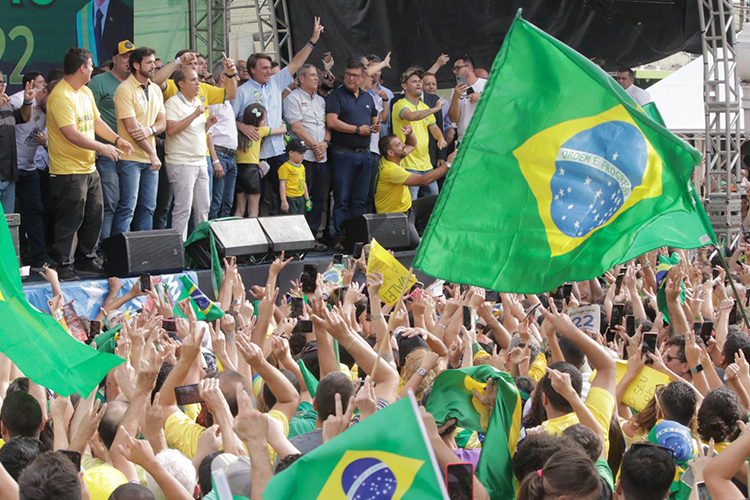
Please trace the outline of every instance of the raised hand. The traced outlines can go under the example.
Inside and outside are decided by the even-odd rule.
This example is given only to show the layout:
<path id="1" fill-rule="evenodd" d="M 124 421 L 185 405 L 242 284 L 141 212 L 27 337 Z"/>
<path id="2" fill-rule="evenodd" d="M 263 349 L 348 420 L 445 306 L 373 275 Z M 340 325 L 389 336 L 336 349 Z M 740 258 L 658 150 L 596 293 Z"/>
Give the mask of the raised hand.
<path id="1" fill-rule="evenodd" d="M 320 17 L 314 17 L 314 25 L 313 32 L 311 37 L 311 41 L 314 45 L 319 40 L 320 36 L 324 31 L 324 26 L 320 24 Z"/>
<path id="2" fill-rule="evenodd" d="M 341 395 L 337 392 L 335 395 L 335 414 L 328 417 L 323 425 L 323 442 L 326 442 L 342 433 L 349 428 L 351 421 L 355 405 L 355 398 L 351 397 L 348 404 L 346 412 L 343 412 L 342 406 Z"/>

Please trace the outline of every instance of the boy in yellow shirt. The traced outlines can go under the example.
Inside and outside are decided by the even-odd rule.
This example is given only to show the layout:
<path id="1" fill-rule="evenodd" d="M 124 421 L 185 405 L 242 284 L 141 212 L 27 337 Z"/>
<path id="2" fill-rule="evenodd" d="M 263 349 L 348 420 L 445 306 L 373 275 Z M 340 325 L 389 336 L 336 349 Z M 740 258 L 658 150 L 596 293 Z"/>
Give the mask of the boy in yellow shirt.
<path id="1" fill-rule="evenodd" d="M 311 210 L 312 206 L 309 196 L 306 181 L 305 169 L 302 163 L 304 157 L 304 153 L 309 149 L 303 140 L 298 138 L 294 138 L 289 141 L 286 149 L 289 160 L 280 167 L 278 172 L 280 183 L 281 210 L 291 215 L 304 215 L 305 210 Z"/>

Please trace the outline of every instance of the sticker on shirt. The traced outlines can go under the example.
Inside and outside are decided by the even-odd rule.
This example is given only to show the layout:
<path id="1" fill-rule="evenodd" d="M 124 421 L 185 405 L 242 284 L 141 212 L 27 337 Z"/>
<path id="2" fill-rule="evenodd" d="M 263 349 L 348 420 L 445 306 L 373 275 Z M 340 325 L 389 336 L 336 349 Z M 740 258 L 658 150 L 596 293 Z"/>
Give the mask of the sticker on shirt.
<path id="1" fill-rule="evenodd" d="M 39 143 L 35 140 L 35 136 L 43 131 L 37 127 L 34 127 L 32 131 L 29 134 L 24 140 L 24 145 L 27 147 L 35 147 L 39 146 Z"/>

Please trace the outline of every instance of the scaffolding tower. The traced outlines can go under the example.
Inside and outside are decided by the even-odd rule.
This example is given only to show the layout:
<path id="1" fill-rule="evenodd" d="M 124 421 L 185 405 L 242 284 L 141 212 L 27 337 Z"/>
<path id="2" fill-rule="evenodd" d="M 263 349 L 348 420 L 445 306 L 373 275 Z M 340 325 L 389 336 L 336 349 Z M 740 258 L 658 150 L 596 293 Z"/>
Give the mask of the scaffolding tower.
<path id="1" fill-rule="evenodd" d="M 734 46 L 735 38 L 734 13 L 731 0 L 698 0 L 704 68 L 704 90 L 706 137 L 705 163 L 706 167 L 706 189 L 704 199 L 706 211 L 717 238 L 727 246 L 742 230 L 740 192 L 738 182 L 740 171 L 740 90 Z"/>
<path id="2" fill-rule="evenodd" d="M 231 35 L 249 27 L 255 41 L 253 51 L 265 53 L 283 65 L 288 65 L 292 57 L 291 34 L 286 0 L 190 0 L 189 9 L 190 49 L 206 54 L 209 69 L 213 67 L 214 62 L 220 61 L 223 53 L 229 53 L 229 40 Z"/>

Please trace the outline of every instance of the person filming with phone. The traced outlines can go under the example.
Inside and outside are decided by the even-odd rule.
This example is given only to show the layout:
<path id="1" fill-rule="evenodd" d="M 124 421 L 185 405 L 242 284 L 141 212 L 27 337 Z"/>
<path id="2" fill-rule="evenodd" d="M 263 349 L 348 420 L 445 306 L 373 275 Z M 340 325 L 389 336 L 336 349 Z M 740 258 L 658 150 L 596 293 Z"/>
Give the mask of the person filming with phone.
<path id="1" fill-rule="evenodd" d="M 452 122 L 457 125 L 458 131 L 458 142 L 460 143 L 467 129 L 486 84 L 487 80 L 476 76 L 474 62 L 472 58 L 468 56 L 463 56 L 456 59 L 453 67 L 453 71 L 456 76 L 457 84 L 451 96 L 449 112 L 449 116 Z"/>

